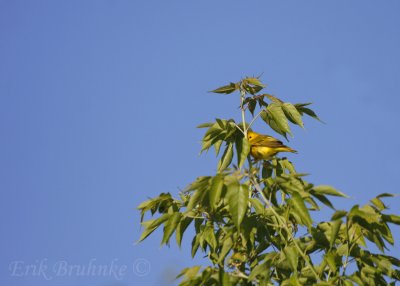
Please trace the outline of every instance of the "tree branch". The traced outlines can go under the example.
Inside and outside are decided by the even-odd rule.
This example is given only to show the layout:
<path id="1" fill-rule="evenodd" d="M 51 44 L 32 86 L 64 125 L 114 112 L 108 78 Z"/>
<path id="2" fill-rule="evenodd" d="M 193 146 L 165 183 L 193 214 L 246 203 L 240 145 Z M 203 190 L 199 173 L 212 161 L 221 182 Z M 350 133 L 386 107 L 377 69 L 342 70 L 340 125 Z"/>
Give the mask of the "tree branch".
<path id="1" fill-rule="evenodd" d="M 280 223 L 290 236 L 294 244 L 298 251 L 305 261 L 310 267 L 311 270 L 317 281 L 318 282 L 320 282 L 320 278 L 310 260 L 309 256 L 306 255 L 302 250 L 296 241 L 292 233 L 286 224 L 281 218 L 277 212 L 276 212 L 271 203 L 265 196 L 260 186 L 255 180 L 253 177 L 250 177 L 250 180 L 253 184 L 256 189 L 260 194 L 262 198 L 266 204 L 268 206 L 279 221 Z"/>

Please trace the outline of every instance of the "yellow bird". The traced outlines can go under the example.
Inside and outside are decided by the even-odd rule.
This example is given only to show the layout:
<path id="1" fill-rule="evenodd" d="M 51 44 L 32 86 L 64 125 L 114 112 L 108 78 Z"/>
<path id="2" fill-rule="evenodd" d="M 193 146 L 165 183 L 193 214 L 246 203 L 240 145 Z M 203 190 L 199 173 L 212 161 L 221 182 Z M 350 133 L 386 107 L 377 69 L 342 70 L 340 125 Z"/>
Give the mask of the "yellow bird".
<path id="1" fill-rule="evenodd" d="M 297 153 L 297 151 L 290 148 L 290 147 L 286 146 L 280 141 L 272 136 L 259 134 L 255 132 L 250 131 L 247 133 L 249 142 L 251 147 L 250 152 L 253 157 L 258 160 L 260 159 L 267 160 L 271 159 L 275 155 L 279 152 L 288 152 Z"/>

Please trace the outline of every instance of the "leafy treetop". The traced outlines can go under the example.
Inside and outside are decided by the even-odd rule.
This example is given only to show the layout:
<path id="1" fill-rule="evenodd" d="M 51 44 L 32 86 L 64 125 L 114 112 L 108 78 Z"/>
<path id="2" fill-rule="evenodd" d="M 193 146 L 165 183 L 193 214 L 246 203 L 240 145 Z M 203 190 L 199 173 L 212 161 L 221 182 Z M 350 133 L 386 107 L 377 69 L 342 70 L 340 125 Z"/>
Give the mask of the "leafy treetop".
<path id="1" fill-rule="evenodd" d="M 306 181 L 304 173 L 298 173 L 290 160 L 285 157 L 275 157 L 270 160 L 253 161 L 249 154 L 251 147 L 247 138 L 247 133 L 259 117 L 273 130 L 286 138 L 291 133 L 290 124 L 304 127 L 302 116 L 306 115 L 319 120 L 317 114 L 309 108 L 310 103 L 288 103 L 268 93 L 260 93 L 266 87 L 257 77 L 246 77 L 240 81 L 217 88 L 212 92 L 226 94 L 239 93 L 242 122 L 236 122 L 232 119 L 220 119 L 197 126 L 206 129 L 202 142 L 201 151 L 206 151 L 213 147 L 219 159 L 216 174 L 199 177 L 175 198 L 169 193 L 163 193 L 140 204 L 141 220 L 144 230 L 139 241 L 147 237 L 158 228 L 163 226 L 163 236 L 161 244 L 169 244 L 174 233 L 177 245 L 181 246 L 183 235 L 191 224 L 194 228 L 191 251 L 193 258 L 199 251 L 205 254 L 211 264 L 206 267 L 196 266 L 185 268 L 179 276 L 181 286 L 208 285 L 382 285 L 393 285 L 400 280 L 400 260 L 385 253 L 394 242 L 389 224 L 400 224 L 400 216 L 387 213 L 388 208 L 382 199 L 394 195 L 385 193 L 379 195 L 363 206 L 355 205 L 349 211 L 336 209 L 329 197 L 347 197 L 331 186 L 323 185 L 316 186 Z M 330 221 L 316 221 L 322 204 L 333 210 Z M 367 241 L 376 246 L 378 253 L 368 249 Z M 145 213 L 150 213 L 154 218 L 144 221 Z M 251 121 L 246 123 L 246 115 L 251 117 Z"/>

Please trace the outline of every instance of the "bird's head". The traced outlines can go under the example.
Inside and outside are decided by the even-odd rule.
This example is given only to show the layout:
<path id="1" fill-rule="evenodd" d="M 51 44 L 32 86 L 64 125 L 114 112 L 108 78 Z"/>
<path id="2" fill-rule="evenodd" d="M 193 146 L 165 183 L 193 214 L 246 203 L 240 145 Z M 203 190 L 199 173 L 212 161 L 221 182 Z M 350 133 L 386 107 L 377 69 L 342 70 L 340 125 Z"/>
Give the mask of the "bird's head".
<path id="1" fill-rule="evenodd" d="M 257 133 L 250 131 L 248 131 L 247 136 L 247 137 L 249 141 L 253 140 L 257 137 Z"/>

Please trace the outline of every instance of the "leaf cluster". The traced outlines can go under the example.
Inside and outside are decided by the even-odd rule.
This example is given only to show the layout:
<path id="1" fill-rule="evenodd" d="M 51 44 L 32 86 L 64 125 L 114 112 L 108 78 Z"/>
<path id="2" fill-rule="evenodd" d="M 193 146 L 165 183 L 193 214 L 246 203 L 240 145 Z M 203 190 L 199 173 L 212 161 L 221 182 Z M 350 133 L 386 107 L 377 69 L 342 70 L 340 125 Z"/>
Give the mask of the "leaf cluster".
<path id="1" fill-rule="evenodd" d="M 174 234 L 177 245 L 181 246 L 184 233 L 191 227 L 195 233 L 191 240 L 191 253 L 193 257 L 200 253 L 208 258 L 210 265 L 206 267 L 197 266 L 186 268 L 178 276 L 182 286 L 205 285 L 388 285 L 400 280 L 400 260 L 384 253 L 395 243 L 390 228 L 390 224 L 400 225 L 400 216 L 387 213 L 388 208 L 382 199 L 393 195 L 385 193 L 373 198 L 369 204 L 362 206 L 356 205 L 349 211 L 337 210 L 331 201 L 331 197 L 347 197 L 343 193 L 330 186 L 313 184 L 306 181 L 306 174 L 297 172 L 292 162 L 287 157 L 276 157 L 267 161 L 253 161 L 249 154 L 251 147 L 247 139 L 247 132 L 259 116 L 273 131 L 284 136 L 291 135 L 290 124 L 304 126 L 302 116 L 307 115 L 319 120 L 318 116 L 309 108 L 309 104 L 293 104 L 285 102 L 270 94 L 260 93 L 265 87 L 258 78 L 246 78 L 241 81 L 218 88 L 212 92 L 227 94 L 239 92 L 243 122 L 237 123 L 232 119 L 220 119 L 198 126 L 206 129 L 202 142 L 202 152 L 213 148 L 219 158 L 215 175 L 199 177 L 182 191 L 176 199 L 167 192 L 140 204 L 141 220 L 144 230 L 139 241 L 144 239 L 158 228 L 163 228 L 162 244 L 169 244 Z M 317 222 L 316 217 L 322 206 L 332 209 L 331 220 Z M 149 213 L 153 218 L 144 221 L 145 213 Z M 246 115 L 253 117 L 249 124 L 244 119 Z M 376 253 L 369 250 L 371 243 L 377 249 Z M 236 164 L 232 162 L 236 154 Z"/>

